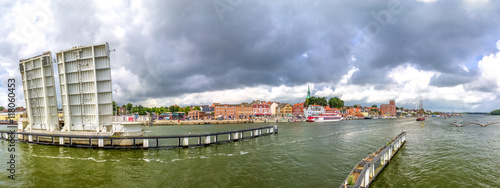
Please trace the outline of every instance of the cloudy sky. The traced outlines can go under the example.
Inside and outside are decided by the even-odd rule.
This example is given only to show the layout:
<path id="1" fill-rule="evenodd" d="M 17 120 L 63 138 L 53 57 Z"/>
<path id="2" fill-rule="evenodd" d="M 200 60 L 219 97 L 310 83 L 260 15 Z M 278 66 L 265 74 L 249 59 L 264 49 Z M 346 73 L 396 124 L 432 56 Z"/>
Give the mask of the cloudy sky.
<path id="1" fill-rule="evenodd" d="M 125 1 L 69 1 L 57 0 L 48 2 L 34 1 L 0 1 L 0 44 L 0 106 L 7 106 L 7 79 L 12 78 L 21 83 L 18 65 L 20 59 L 32 57 L 49 50 L 53 53 L 79 45 L 89 45 L 107 42 L 116 51 L 111 53 L 114 100 L 121 104 L 129 102 L 146 106 L 157 106 L 210 104 L 214 102 L 229 103 L 250 102 L 254 99 L 294 103 L 304 101 L 309 83 L 313 95 L 327 98 L 338 96 L 349 105 L 359 104 L 364 105 L 383 104 L 394 98 L 396 105 L 415 109 L 416 102 L 423 98 L 425 108 L 437 111 L 489 111 L 500 108 L 500 1 L 484 0 L 358 0 L 354 1 L 334 0 L 284 0 L 280 1 L 254 0 L 209 0 Z M 17 88 L 18 106 L 25 106 L 20 83 Z"/>

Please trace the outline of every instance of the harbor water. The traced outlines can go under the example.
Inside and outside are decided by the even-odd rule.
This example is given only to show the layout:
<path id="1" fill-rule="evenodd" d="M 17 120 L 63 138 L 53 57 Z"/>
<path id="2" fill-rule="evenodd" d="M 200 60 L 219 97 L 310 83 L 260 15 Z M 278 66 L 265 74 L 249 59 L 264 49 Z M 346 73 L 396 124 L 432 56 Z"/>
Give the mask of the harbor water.
<path id="1" fill-rule="evenodd" d="M 408 132 L 406 143 L 369 187 L 499 187 L 500 181 L 498 177 L 500 152 L 500 123 L 486 127 L 475 125 L 456 127 L 450 121 L 467 122 L 474 121 L 487 122 L 500 121 L 500 117 L 490 116 L 462 116 L 445 120 L 441 117 L 428 118 L 423 124 L 412 119 L 387 119 L 357 120 L 322 123 L 297 122 L 293 123 L 278 123 L 280 133 L 241 141 L 204 147 L 138 150 L 112 150 L 62 147 L 20 143 L 16 143 L 15 152 L 8 152 L 8 141 L 0 141 L 1 170 L 0 175 L 0 187 L 190 187 L 339 187 L 356 163 L 392 139 L 406 127 Z M 150 135 L 194 134 L 236 130 L 273 125 L 277 123 L 265 124 L 233 124 L 166 126 L 153 126 Z M 10 159 L 10 154 L 15 154 L 15 180 L 8 179 L 9 173 L 7 163 Z M 10 128 L 0 124 L 0 129 L 5 130 Z"/>

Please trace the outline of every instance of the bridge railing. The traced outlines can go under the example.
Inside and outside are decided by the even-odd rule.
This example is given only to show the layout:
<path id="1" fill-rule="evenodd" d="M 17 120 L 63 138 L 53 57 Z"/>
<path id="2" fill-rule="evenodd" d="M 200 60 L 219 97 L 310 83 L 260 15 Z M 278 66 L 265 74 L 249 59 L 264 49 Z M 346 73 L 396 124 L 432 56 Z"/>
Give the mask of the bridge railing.
<path id="1" fill-rule="evenodd" d="M 369 185 L 382 170 L 406 141 L 406 128 L 400 134 L 390 141 L 385 145 L 381 147 L 364 159 L 355 165 L 355 166 L 348 176 L 344 181 L 340 187 L 343 188 L 351 188 L 368 187 Z"/>
<path id="2" fill-rule="evenodd" d="M 174 135 L 158 135 L 136 136 L 122 136 L 100 135 L 84 135 L 75 133 L 71 134 L 55 134 L 35 132 L 20 132 L 0 131 L 0 138 L 2 139 L 9 140 L 12 134 L 15 141 L 51 145 L 57 145 L 75 147 L 91 147 L 115 149 L 116 148 L 135 148 L 139 149 L 154 148 L 171 148 L 180 147 L 203 146 L 214 144 L 237 141 L 243 139 L 247 139 L 272 134 L 278 133 L 278 129 L 277 124 L 273 126 L 262 127 L 256 128 L 212 133 L 200 134 Z"/>

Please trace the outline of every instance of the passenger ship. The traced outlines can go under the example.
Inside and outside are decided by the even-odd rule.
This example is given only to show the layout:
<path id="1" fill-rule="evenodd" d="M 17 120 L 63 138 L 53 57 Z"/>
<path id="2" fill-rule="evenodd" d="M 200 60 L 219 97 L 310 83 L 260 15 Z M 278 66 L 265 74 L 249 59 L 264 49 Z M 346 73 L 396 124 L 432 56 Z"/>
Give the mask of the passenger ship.
<path id="1" fill-rule="evenodd" d="M 340 121 L 344 118 L 343 117 L 337 113 L 322 113 L 324 114 L 320 114 L 317 116 L 309 116 L 307 120 L 305 121 L 310 122 L 325 122 Z"/>

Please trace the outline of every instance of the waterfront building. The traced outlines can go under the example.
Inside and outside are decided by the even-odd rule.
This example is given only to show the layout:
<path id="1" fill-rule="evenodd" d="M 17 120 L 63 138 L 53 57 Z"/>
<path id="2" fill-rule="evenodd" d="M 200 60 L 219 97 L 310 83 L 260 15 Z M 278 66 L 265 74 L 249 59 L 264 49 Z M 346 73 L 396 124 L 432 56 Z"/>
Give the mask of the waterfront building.
<path id="1" fill-rule="evenodd" d="M 292 115 L 292 106 L 288 103 L 281 103 L 283 104 L 279 104 L 277 108 L 276 106 L 276 111 L 277 115 L 283 117 L 287 116 Z"/>
<path id="2" fill-rule="evenodd" d="M 248 118 L 252 116 L 253 116 L 254 112 L 253 114 L 253 107 L 252 105 L 245 102 L 243 103 L 241 103 L 237 109 L 239 119 L 240 118 Z"/>
<path id="3" fill-rule="evenodd" d="M 325 111 L 323 107 L 324 106 L 316 105 L 309 105 L 307 109 L 305 110 L 304 111 L 304 115 L 305 117 L 314 116 L 319 116 L 317 115 L 321 114 L 325 113 Z"/>
<path id="4" fill-rule="evenodd" d="M 109 47 L 107 42 L 103 44 L 87 46 L 80 46 L 65 50 L 56 53 L 59 73 L 59 77 L 63 110 L 64 114 L 64 131 L 87 131 L 106 132 L 111 130 L 113 111 L 112 98 L 111 69 L 109 54 Z"/>
<path id="5" fill-rule="evenodd" d="M 304 114 L 304 103 L 297 103 L 293 105 L 292 108 L 292 115 L 297 116 L 303 116 Z"/>
<path id="6" fill-rule="evenodd" d="M 200 119 L 204 119 L 205 115 L 205 112 L 198 110 L 192 110 L 188 112 L 189 117 L 192 119 L 198 120 Z"/>
<path id="7" fill-rule="evenodd" d="M 24 108 L 16 108 L 14 112 L 14 117 L 11 119 L 14 121 L 18 121 L 22 118 L 26 118 L 27 116 L 26 109 Z M 5 122 L 7 122 L 9 119 L 9 114 L 8 109 L 2 109 L 4 110 L 0 111 L 0 121 Z"/>
<path id="8" fill-rule="evenodd" d="M 396 114 L 396 107 L 395 102 L 394 100 L 390 100 L 389 104 L 384 104 L 380 105 L 380 107 L 381 115 L 390 116 L 395 116 Z"/>
<path id="9" fill-rule="evenodd" d="M 251 116 L 253 116 L 253 106 L 247 103 L 235 104 L 224 104 L 214 103 L 214 112 L 215 117 L 221 117 L 226 119 L 231 118 L 247 118 Z"/>
<path id="10" fill-rule="evenodd" d="M 276 102 L 272 102 L 271 106 L 270 104 L 271 114 L 273 115 L 277 115 L 276 109 L 280 103 Z"/>
<path id="11" fill-rule="evenodd" d="M 253 104 L 253 115 L 256 116 L 269 116 L 273 115 L 271 113 L 271 109 L 269 105 L 267 104 Z"/>
<path id="12" fill-rule="evenodd" d="M 52 131 L 59 130 L 59 123 L 57 115 L 57 99 L 55 89 L 55 81 L 52 62 L 52 56 L 50 50 L 41 55 L 26 59 L 21 59 L 19 65 L 21 76 L 22 78 L 23 90 L 27 112 L 28 120 L 28 124 L 25 130 L 32 130 L 34 129 Z"/>

